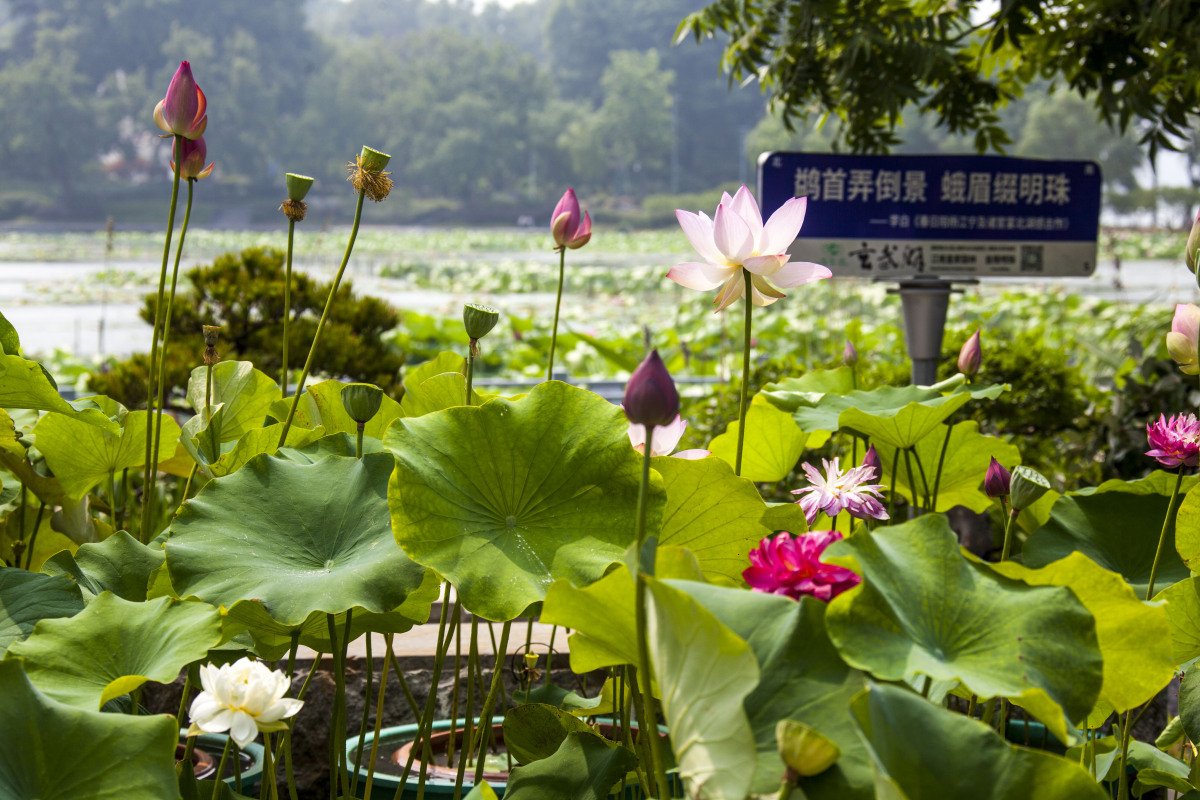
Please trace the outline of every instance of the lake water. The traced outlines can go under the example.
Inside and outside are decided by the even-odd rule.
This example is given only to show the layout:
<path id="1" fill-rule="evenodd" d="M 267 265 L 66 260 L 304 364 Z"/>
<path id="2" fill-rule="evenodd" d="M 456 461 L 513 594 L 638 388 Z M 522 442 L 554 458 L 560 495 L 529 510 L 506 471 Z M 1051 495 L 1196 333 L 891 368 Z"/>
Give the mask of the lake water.
<path id="1" fill-rule="evenodd" d="M 0 261 L 0 308 L 20 333 L 24 350 L 30 354 L 46 354 L 58 349 L 86 358 L 109 355 L 123 356 L 148 347 L 150 330 L 138 315 L 142 297 L 154 291 L 159 269 L 158 261 Z M 1196 300 L 1200 294 L 1190 273 L 1177 261 L 1125 261 L 1118 272 L 1110 261 L 1102 263 L 1091 278 L 1048 281 L 1083 295 L 1134 303 L 1171 304 Z M 464 298 L 448 292 L 414 289 L 399 281 L 378 276 L 379 259 L 352 260 L 346 275 L 354 280 L 356 291 L 382 297 L 398 308 L 418 311 L 455 313 Z M 552 308 L 553 294 L 539 293 L 495 299 L 508 301 L 509 307 Z M 332 279 L 332 268 L 314 263 L 303 266 L 320 279 Z M 1030 285 L 1027 281 L 986 280 L 988 284 Z M 181 270 L 208 260 L 199 258 L 183 263 Z"/>

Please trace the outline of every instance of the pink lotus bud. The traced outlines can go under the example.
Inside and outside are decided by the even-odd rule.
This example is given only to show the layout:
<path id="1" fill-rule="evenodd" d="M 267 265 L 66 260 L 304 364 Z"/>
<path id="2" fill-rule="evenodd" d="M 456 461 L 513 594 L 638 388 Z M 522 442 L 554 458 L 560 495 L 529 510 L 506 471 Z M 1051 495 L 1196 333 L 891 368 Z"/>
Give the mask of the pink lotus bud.
<path id="1" fill-rule="evenodd" d="M 557 248 L 579 249 L 590 240 L 591 232 L 590 216 L 586 213 L 580 216 L 581 209 L 573 189 L 568 189 L 557 204 L 552 215 L 552 234 Z"/>
<path id="2" fill-rule="evenodd" d="M 1181 372 L 1190 375 L 1200 374 L 1200 320 L 1200 307 L 1190 304 L 1177 304 L 1170 333 L 1166 335 L 1166 344 L 1169 355 L 1180 367 Z"/>
<path id="3" fill-rule="evenodd" d="M 214 164 L 205 165 L 206 157 L 206 146 L 203 136 L 192 139 L 182 139 L 182 157 L 179 168 L 180 179 L 195 180 L 205 178 L 212 172 Z M 176 147 L 173 142 L 172 149 L 172 157 L 177 157 Z M 172 172 L 175 168 L 175 161 L 171 160 Z"/>
<path id="4" fill-rule="evenodd" d="M 159 128 L 170 134 L 180 135 L 188 139 L 196 139 L 204 134 L 207 123 L 205 95 L 193 79 L 189 62 L 183 61 L 171 81 L 165 98 L 158 103 L 154 111 L 154 119 Z"/>
<path id="5" fill-rule="evenodd" d="M 1007 496 L 1010 492 L 1011 476 L 1010 472 L 1001 465 L 993 456 L 984 479 L 984 492 L 993 499 Z"/>
<path id="6" fill-rule="evenodd" d="M 624 412 L 630 422 L 647 426 L 664 426 L 672 422 L 679 413 L 680 402 L 677 390 L 658 353 L 655 348 L 643 361 L 632 374 L 626 388 L 623 401 Z"/>
<path id="7" fill-rule="evenodd" d="M 874 472 L 865 478 L 867 481 L 880 480 L 882 476 L 882 467 L 881 460 L 874 446 L 875 445 L 871 445 L 865 454 L 861 466 L 871 468 Z"/>
<path id="8" fill-rule="evenodd" d="M 858 361 L 858 352 L 854 345 L 851 342 L 847 341 L 844 348 L 843 355 L 843 362 L 848 366 L 854 366 Z"/>
<path id="9" fill-rule="evenodd" d="M 958 360 L 958 369 L 963 375 L 971 376 L 977 373 L 981 366 L 982 356 L 979 330 L 977 330 L 962 347 Z"/>
<path id="10" fill-rule="evenodd" d="M 1197 214 L 1185 245 L 1185 262 L 1191 272 L 1196 273 L 1198 260 L 1198 251 L 1200 251 L 1200 209 Z"/>

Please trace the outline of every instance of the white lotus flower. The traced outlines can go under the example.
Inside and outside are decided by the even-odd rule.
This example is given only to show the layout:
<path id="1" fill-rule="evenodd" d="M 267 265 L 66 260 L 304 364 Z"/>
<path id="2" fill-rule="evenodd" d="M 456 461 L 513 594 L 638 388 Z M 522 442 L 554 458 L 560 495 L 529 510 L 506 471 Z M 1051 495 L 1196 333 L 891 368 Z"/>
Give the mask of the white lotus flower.
<path id="1" fill-rule="evenodd" d="M 243 657 L 235 663 L 219 666 L 201 665 L 199 671 L 203 690 L 192 702 L 189 712 L 191 723 L 187 735 L 228 732 L 238 747 L 244 747 L 255 739 L 259 731 L 268 732 L 286 729 L 284 719 L 295 715 L 303 705 L 302 701 L 285 697 L 291 683 L 281 670 L 272 671 L 260 662 Z"/>
<path id="2" fill-rule="evenodd" d="M 677 220 L 692 245 L 706 261 L 676 264 L 667 274 L 668 278 L 686 287 L 704 291 L 722 287 L 714 302 L 719 312 L 741 297 L 745 290 L 742 268 L 751 273 L 751 298 L 756 305 L 766 306 L 785 296 L 777 287 L 787 288 L 830 277 L 832 273 L 828 268 L 811 262 L 789 262 L 788 248 L 795 239 L 804 221 L 807 198 L 789 198 L 764 224 L 755 198 L 743 185 L 734 196 L 724 193 L 713 218 L 681 210 L 676 211 Z"/>

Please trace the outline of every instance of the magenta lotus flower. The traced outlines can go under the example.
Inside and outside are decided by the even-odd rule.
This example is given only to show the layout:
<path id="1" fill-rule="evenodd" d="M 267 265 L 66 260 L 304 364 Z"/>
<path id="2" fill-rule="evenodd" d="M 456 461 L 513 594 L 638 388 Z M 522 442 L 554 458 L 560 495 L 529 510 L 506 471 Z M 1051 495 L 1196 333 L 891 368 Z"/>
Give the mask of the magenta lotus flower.
<path id="1" fill-rule="evenodd" d="M 825 549 L 831 544 L 842 539 L 842 535 L 835 531 L 816 531 L 794 537 L 786 531 L 762 540 L 759 546 L 749 552 L 750 567 L 743 571 L 743 577 L 749 586 L 757 591 L 782 595 L 798 600 L 805 594 L 826 602 L 859 584 L 862 579 L 849 569 L 823 563 L 820 558 Z"/>
<path id="2" fill-rule="evenodd" d="M 158 103 L 154 111 L 154 119 L 159 128 L 170 134 L 180 135 L 187 139 L 196 139 L 204 134 L 207 123 L 205 95 L 193 79 L 189 63 L 183 60 L 171 81 L 164 99 Z"/>
<path id="3" fill-rule="evenodd" d="M 182 157 L 179 168 L 181 179 L 197 180 L 207 177 L 212 171 L 215 165 L 211 163 L 205 166 L 207 154 L 204 138 L 202 136 L 195 139 L 182 139 Z M 173 159 L 178 155 L 174 142 L 172 148 L 172 155 Z M 175 160 L 170 161 L 172 172 L 175 168 Z"/>
<path id="4" fill-rule="evenodd" d="M 635 370 L 627 384 L 622 405 L 629 422 L 647 426 L 666 426 L 679 415 L 679 396 L 674 383 L 655 348 Z"/>
<path id="5" fill-rule="evenodd" d="M 651 455 L 656 457 L 671 455 L 687 427 L 687 421 L 677 415 L 673 421 L 666 425 L 654 427 L 651 444 Z M 635 423 L 629 423 L 628 435 L 632 445 L 640 453 L 644 453 L 646 440 L 646 426 Z M 702 449 L 691 449 L 674 453 L 672 457 L 690 460 L 696 460 L 710 456 L 710 451 Z"/>
<path id="6" fill-rule="evenodd" d="M 591 224 L 589 215 L 585 212 L 581 215 L 581 209 L 573 189 L 568 189 L 557 203 L 552 215 L 552 234 L 557 248 L 578 249 L 589 242 L 591 235 Z"/>
<path id="7" fill-rule="evenodd" d="M 719 312 L 741 297 L 745 291 L 742 269 L 751 273 L 751 299 L 755 305 L 766 306 L 785 296 L 777 287 L 791 288 L 813 281 L 831 277 L 832 273 L 826 267 L 810 262 L 789 262 L 788 248 L 795 239 L 803 223 L 807 204 L 807 198 L 793 198 L 784 203 L 764 225 L 755 198 L 743 185 L 734 196 L 724 193 L 712 220 L 705 214 L 676 210 L 676 217 L 689 241 L 705 262 L 690 262 L 674 265 L 667 274 L 668 278 L 685 287 L 705 291 L 721 287 L 714 302 Z"/>
<path id="8" fill-rule="evenodd" d="M 884 486 L 868 484 L 876 477 L 876 469 L 872 466 L 859 465 L 844 472 L 840 471 L 838 458 L 834 458 L 832 462 L 822 459 L 825 477 L 809 464 L 803 464 L 802 468 L 812 485 L 790 492 L 805 495 L 797 503 L 803 510 L 809 526 L 814 522 L 819 512 L 823 512 L 831 519 L 845 509 L 853 518 L 885 520 L 890 517 L 881 502 L 879 492 Z"/>
<path id="9" fill-rule="evenodd" d="M 984 490 L 988 497 L 995 499 L 1008 496 L 1010 492 L 1011 480 L 1011 473 L 992 457 L 984 479 Z"/>
<path id="10" fill-rule="evenodd" d="M 1162 466 L 1170 468 L 1181 466 L 1195 467 L 1200 465 L 1200 422 L 1194 414 L 1170 416 L 1162 415 L 1157 422 L 1147 425 L 1148 441 L 1152 449 L 1145 454 L 1156 459 Z"/>
<path id="11" fill-rule="evenodd" d="M 1166 337 L 1166 344 L 1169 355 L 1180 367 L 1181 372 L 1190 375 L 1200 374 L 1200 325 L 1200 307 L 1190 304 L 1177 304 L 1170 331 Z"/>
<path id="12" fill-rule="evenodd" d="M 961 348 L 958 360 L 958 368 L 961 373 L 970 376 L 975 375 L 981 367 L 982 357 L 980 338 L 980 330 L 977 329 L 974 333 Z"/>

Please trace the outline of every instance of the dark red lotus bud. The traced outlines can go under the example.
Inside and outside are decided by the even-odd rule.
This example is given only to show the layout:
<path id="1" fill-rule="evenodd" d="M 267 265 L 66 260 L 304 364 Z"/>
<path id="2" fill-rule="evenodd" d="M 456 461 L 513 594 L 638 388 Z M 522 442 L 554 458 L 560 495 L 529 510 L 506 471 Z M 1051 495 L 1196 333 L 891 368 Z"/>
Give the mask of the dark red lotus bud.
<path id="1" fill-rule="evenodd" d="M 872 444 L 867 451 L 861 465 L 865 467 L 870 466 L 875 472 L 865 480 L 868 482 L 881 479 L 883 474 L 881 460 L 874 446 Z"/>
<path id="2" fill-rule="evenodd" d="M 679 412 L 680 403 L 677 389 L 655 348 L 643 361 L 633 373 L 626 387 L 623 404 L 625 413 L 630 422 L 650 426 L 662 426 L 672 422 Z"/>
<path id="3" fill-rule="evenodd" d="M 984 479 L 984 492 L 993 499 L 1008 496 L 1010 492 L 1011 478 L 1010 472 L 1001 465 L 993 456 Z"/>

